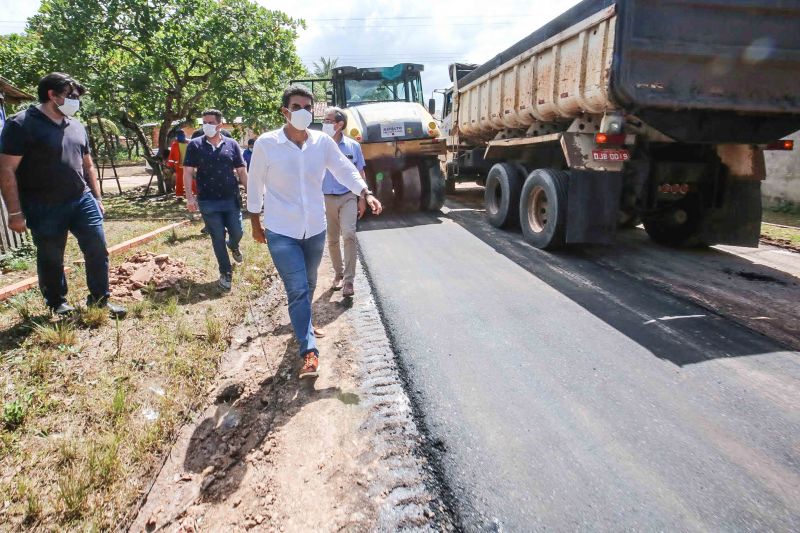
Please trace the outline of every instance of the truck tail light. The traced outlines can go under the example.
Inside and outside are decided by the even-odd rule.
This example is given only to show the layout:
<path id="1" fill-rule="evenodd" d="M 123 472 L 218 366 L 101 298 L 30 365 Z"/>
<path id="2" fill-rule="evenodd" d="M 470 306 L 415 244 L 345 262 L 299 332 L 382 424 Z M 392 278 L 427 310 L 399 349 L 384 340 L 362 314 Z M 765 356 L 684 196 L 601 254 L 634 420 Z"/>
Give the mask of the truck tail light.
<path id="1" fill-rule="evenodd" d="M 794 140 L 781 140 L 779 141 L 773 142 L 766 145 L 766 150 L 792 151 L 794 148 Z"/>
<path id="2" fill-rule="evenodd" d="M 625 144 L 626 138 L 626 134 L 616 134 L 599 133 L 595 134 L 595 144 L 602 145 L 612 145 L 621 146 Z"/>

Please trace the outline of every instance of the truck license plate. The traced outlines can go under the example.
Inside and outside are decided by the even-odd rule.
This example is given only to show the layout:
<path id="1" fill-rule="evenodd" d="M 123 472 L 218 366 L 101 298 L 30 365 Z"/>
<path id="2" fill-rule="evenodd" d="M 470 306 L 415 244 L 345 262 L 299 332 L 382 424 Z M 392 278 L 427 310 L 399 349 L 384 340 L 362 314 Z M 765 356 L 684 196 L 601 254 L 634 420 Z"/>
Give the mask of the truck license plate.
<path id="1" fill-rule="evenodd" d="M 593 160 L 598 161 L 610 161 L 614 162 L 627 161 L 630 159 L 629 151 L 625 149 L 596 149 L 592 151 Z"/>
<path id="2" fill-rule="evenodd" d="M 404 126 L 401 124 L 397 125 L 393 124 L 388 125 L 382 124 L 381 127 L 381 137 L 390 137 L 403 136 L 404 132 Z"/>

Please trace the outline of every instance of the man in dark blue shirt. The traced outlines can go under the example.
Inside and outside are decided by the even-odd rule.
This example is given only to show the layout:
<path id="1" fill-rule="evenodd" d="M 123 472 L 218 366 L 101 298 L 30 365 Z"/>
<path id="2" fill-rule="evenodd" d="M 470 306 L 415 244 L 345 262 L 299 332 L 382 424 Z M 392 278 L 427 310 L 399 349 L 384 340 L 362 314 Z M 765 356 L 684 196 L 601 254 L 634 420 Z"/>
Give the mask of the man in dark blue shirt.
<path id="1" fill-rule="evenodd" d="M 210 109 L 202 112 L 203 130 L 204 136 L 193 139 L 188 145 L 184 163 L 184 175 L 187 203 L 190 212 L 200 211 L 212 240 L 212 245 L 218 262 L 220 275 L 219 286 L 225 290 L 230 290 L 232 282 L 232 267 L 227 249 L 230 248 L 234 261 L 241 263 L 243 259 L 239 246 L 243 233 L 239 184 L 246 187 L 247 174 L 241 148 L 234 139 L 221 135 L 222 114 L 218 110 Z M 197 179 L 197 197 L 192 193 L 191 184 L 193 179 Z M 227 247 L 225 240 L 226 230 L 228 235 Z"/>
<path id="2" fill-rule="evenodd" d="M 247 169 L 249 171 L 250 164 L 252 156 L 255 140 L 256 139 L 252 138 L 248 140 L 247 146 L 248 145 L 247 149 L 245 149 L 243 153 L 243 157 L 246 163 Z"/>
<path id="3" fill-rule="evenodd" d="M 96 172 L 89 150 L 88 136 L 83 125 L 73 117 L 80 107 L 80 97 L 85 93 L 85 88 L 68 75 L 58 72 L 49 74 L 40 80 L 37 93 L 40 103 L 10 118 L 0 134 L 0 188 L 9 213 L 9 228 L 22 234 L 29 227 L 37 250 L 37 267 L 40 289 L 49 308 L 56 314 L 67 315 L 75 310 L 66 302 L 67 284 L 63 264 L 65 247 L 69 231 L 75 236 L 84 255 L 87 286 L 89 290 L 87 305 L 107 307 L 115 317 L 125 317 L 126 309 L 109 303 L 108 256 L 103 227 L 104 212 Z"/>

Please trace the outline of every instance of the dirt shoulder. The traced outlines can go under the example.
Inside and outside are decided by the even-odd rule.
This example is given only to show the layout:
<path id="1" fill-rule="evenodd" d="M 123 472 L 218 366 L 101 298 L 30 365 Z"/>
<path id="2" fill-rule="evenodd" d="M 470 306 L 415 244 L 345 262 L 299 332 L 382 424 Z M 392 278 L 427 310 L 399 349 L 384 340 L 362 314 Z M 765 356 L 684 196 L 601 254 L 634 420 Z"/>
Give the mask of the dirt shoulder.
<path id="1" fill-rule="evenodd" d="M 279 281 L 253 303 L 246 322 L 234 331 L 232 346 L 223 356 L 219 378 L 202 415 L 181 430 L 175 445 L 131 527 L 130 531 L 284 531 L 395 530 L 409 528 L 450 529 L 448 518 L 438 504 L 430 471 L 420 452 L 422 438 L 412 419 L 410 403 L 404 392 L 388 340 L 363 273 L 359 271 L 354 300 L 344 300 L 338 292 L 331 291 L 332 273 L 326 256 L 321 268 L 315 306 L 315 324 L 326 331 L 320 343 L 321 357 L 320 377 L 313 381 L 298 381 L 299 360 L 289 323 L 285 297 Z"/>
<path id="2" fill-rule="evenodd" d="M 242 322 L 250 294 L 262 294 L 270 282 L 271 261 L 251 239 L 243 241 L 246 263 L 235 273 L 233 291 L 225 292 L 217 287 L 218 270 L 209 239 L 199 234 L 199 223 L 177 229 L 137 249 L 111 258 L 118 281 L 129 258 L 143 250 L 152 253 L 154 270 L 127 298 L 129 317 L 116 323 L 108 318 L 108 311 L 82 309 L 71 319 L 56 320 L 48 314 L 36 288 L 0 304 L 0 397 L 3 402 L 0 423 L 0 531 L 109 531 L 125 520 L 138 501 L 178 430 L 204 403 L 205 395 L 212 386 L 220 359 L 230 343 L 232 329 Z M 75 266 L 69 277 L 69 299 L 80 307 L 87 294 L 82 266 Z"/>

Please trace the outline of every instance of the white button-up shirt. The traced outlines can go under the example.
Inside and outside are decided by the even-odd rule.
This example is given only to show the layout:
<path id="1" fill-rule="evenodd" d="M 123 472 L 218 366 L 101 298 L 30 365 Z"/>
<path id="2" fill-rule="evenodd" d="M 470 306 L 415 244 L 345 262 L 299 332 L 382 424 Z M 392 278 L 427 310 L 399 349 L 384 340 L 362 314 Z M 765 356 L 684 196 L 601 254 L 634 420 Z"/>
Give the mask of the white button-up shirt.
<path id="1" fill-rule="evenodd" d="M 325 205 L 322 184 L 326 169 L 330 171 L 336 179 L 354 193 L 359 195 L 367 185 L 351 162 L 342 154 L 334 140 L 328 134 L 308 129 L 308 138 L 301 148 L 287 138 L 283 128 L 262 134 L 255 142 L 248 177 L 247 198 L 247 210 L 251 213 L 259 213 L 264 208 L 263 222 L 265 227 L 274 233 L 298 239 L 308 238 L 320 233 L 326 229 Z"/>

